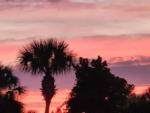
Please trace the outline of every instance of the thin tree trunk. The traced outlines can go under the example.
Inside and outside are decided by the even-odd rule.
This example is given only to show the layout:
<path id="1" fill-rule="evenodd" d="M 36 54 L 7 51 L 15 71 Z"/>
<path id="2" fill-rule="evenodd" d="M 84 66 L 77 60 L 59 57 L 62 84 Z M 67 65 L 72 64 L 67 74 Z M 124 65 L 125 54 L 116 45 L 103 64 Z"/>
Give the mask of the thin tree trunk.
<path id="1" fill-rule="evenodd" d="M 50 109 L 50 104 L 51 102 L 50 101 L 46 101 L 45 113 L 49 113 Z"/>
<path id="2" fill-rule="evenodd" d="M 42 94 L 44 98 L 46 106 L 45 107 L 45 113 L 49 113 L 50 109 L 50 107 L 51 101 L 53 97 L 55 94 L 56 90 L 54 77 L 50 75 L 52 74 L 49 74 L 51 73 L 47 74 L 43 77 L 42 84 L 42 89 L 41 87 Z"/>

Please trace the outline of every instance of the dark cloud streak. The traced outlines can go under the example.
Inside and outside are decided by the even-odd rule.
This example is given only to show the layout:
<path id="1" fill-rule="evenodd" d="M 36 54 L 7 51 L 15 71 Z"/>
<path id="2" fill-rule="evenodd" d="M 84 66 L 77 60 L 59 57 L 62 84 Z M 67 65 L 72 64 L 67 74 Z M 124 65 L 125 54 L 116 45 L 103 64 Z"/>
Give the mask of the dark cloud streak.
<path id="1" fill-rule="evenodd" d="M 136 85 L 150 85 L 150 57 L 142 56 L 138 57 L 140 56 L 136 57 L 132 57 L 132 59 L 129 59 L 125 61 L 117 61 L 114 63 L 109 64 L 112 66 L 110 66 L 112 71 L 115 75 L 120 76 L 127 79 L 130 83 L 132 83 Z"/>

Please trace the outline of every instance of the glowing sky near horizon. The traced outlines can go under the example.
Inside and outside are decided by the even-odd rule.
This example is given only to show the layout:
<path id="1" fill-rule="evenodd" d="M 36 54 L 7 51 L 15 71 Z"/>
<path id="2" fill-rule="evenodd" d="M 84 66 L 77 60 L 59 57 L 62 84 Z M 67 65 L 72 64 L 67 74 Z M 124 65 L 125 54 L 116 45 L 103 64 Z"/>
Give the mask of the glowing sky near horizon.
<path id="1" fill-rule="evenodd" d="M 0 0 L 0 60 L 3 64 L 16 65 L 16 58 L 20 49 L 29 42 L 36 39 L 45 39 L 51 37 L 55 37 L 61 40 L 65 40 L 69 45 L 69 49 L 71 50 L 79 56 L 91 58 L 95 57 L 98 55 L 100 55 L 109 62 L 109 66 L 114 74 L 126 78 L 130 83 L 134 83 L 137 87 L 134 92 L 141 93 L 146 87 L 150 86 L 150 18 L 150 6 L 149 8 L 150 0 L 131 0 L 133 1 L 125 0 L 28 0 L 24 1 L 20 0 Z M 41 77 L 36 77 L 38 78 L 31 81 L 32 78 L 20 72 L 16 72 L 17 76 L 21 79 L 22 84 L 28 86 L 28 94 L 23 99 L 27 106 L 27 109 L 35 109 L 38 107 L 38 112 L 42 113 L 43 109 L 43 103 L 42 98 L 37 90 L 39 89 L 40 85 Z M 54 109 L 58 106 L 58 102 L 62 103 L 66 97 L 68 92 L 72 87 L 74 83 L 74 78 L 69 75 L 66 77 L 58 77 L 56 83 L 57 81 L 57 86 L 60 90 L 58 95 L 54 99 L 52 107 Z M 37 91 L 37 97 L 34 97 L 35 93 Z M 35 99 L 39 97 L 39 101 Z M 59 94 L 64 94 L 62 97 Z"/>

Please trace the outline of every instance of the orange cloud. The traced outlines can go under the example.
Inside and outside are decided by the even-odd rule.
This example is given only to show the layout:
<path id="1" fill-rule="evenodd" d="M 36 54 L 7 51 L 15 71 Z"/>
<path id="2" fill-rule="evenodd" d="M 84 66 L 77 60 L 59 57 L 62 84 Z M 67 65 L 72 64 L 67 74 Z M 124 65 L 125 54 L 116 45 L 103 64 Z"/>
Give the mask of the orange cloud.
<path id="1" fill-rule="evenodd" d="M 138 94 L 143 94 L 147 89 L 149 86 L 150 85 L 147 85 L 143 86 L 136 86 L 133 92 L 134 93 L 140 95 Z"/>
<path id="2" fill-rule="evenodd" d="M 85 57 L 95 57 L 98 55 L 102 56 L 104 58 L 109 59 L 113 57 L 117 57 L 136 56 L 141 55 L 146 56 L 150 56 L 150 53 L 148 52 L 150 49 L 149 43 L 150 41 L 149 35 L 127 35 L 123 35 L 121 36 L 97 36 L 85 37 L 74 39 L 68 39 L 67 42 L 69 43 L 69 47 L 77 53 L 77 55 Z"/>

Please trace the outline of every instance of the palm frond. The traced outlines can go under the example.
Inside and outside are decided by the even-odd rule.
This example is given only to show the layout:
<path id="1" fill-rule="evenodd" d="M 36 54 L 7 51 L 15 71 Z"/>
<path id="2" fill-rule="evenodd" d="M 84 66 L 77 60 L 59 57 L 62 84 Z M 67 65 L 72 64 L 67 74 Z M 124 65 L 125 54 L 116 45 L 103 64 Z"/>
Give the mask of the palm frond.
<path id="1" fill-rule="evenodd" d="M 20 86 L 15 88 L 14 87 L 13 91 L 17 91 L 19 95 L 24 94 L 26 92 L 26 88 L 24 86 Z"/>
<path id="2" fill-rule="evenodd" d="M 46 40 L 34 41 L 27 46 L 27 47 L 23 49 L 20 53 L 19 61 L 21 66 L 23 70 L 27 71 L 31 71 L 33 74 L 46 72 L 49 69 L 52 73 L 56 73 L 63 72 L 71 67 L 73 55 L 72 53 L 68 51 L 68 43 L 67 45 L 64 41 L 60 41 L 60 42 L 54 39 L 48 39 L 50 40 Z"/>
<path id="3" fill-rule="evenodd" d="M 14 75 L 12 70 L 11 67 L 7 66 L 0 65 L 0 88 L 7 88 L 8 87 L 9 88 L 17 86 L 17 85 L 19 82 L 18 78 L 15 76 Z"/>

